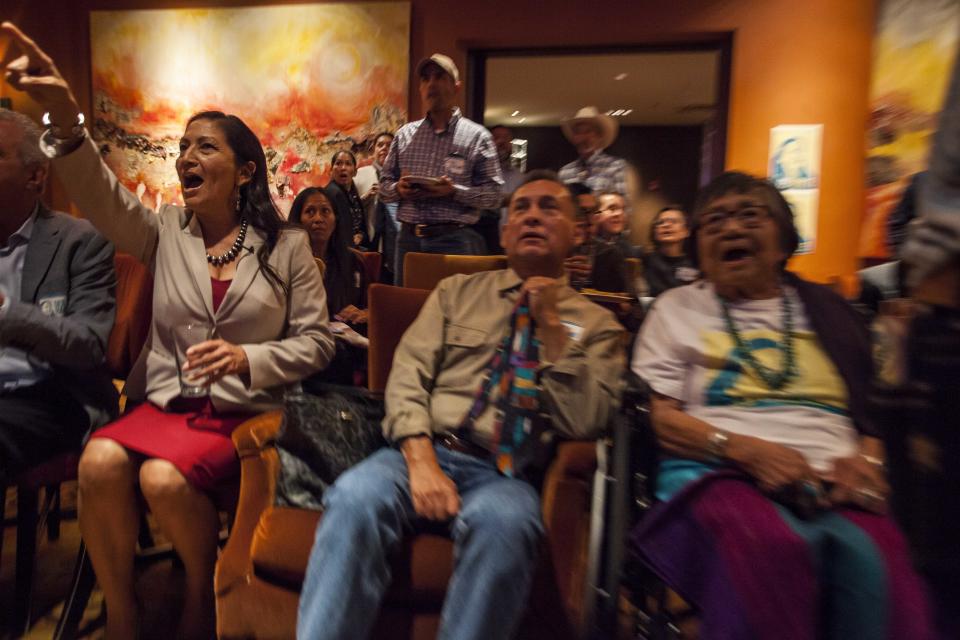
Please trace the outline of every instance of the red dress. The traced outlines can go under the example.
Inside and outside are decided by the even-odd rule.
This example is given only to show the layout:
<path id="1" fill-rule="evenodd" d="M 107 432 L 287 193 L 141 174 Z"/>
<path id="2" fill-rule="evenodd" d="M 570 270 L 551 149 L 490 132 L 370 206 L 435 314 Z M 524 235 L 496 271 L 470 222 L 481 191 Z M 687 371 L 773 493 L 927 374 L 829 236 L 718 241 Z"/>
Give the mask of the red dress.
<path id="1" fill-rule="evenodd" d="M 231 438 L 232 431 L 241 423 L 252 417 L 255 413 L 217 413 L 209 399 L 199 411 L 186 411 L 164 410 L 149 402 L 145 402 L 112 423 L 92 434 L 91 438 L 110 438 L 125 448 L 152 458 L 164 459 L 172 463 L 196 489 L 203 491 L 211 491 L 239 474 L 239 463 Z M 211 278 L 214 310 L 218 309 L 232 280 L 219 280 Z"/>

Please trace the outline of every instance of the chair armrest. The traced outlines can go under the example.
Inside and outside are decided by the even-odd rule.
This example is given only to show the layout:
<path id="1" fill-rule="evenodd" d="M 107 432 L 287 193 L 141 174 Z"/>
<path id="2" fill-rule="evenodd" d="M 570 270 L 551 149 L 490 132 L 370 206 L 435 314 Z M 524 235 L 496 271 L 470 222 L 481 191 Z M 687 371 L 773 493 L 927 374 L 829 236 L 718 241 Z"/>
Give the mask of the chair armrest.
<path id="1" fill-rule="evenodd" d="M 277 454 L 273 445 L 281 423 L 282 413 L 277 410 L 259 415 L 239 425 L 231 435 L 240 459 L 241 473 L 240 491 L 237 510 L 229 538 L 218 561 L 215 576 L 215 593 L 219 596 L 228 592 L 239 583 L 244 583 L 252 572 L 251 545 L 256 527 L 263 512 L 275 502 L 275 475 Z"/>
<path id="2" fill-rule="evenodd" d="M 272 445 L 279 431 L 282 420 L 282 413 L 278 410 L 273 410 L 259 415 L 239 425 L 233 432 L 231 436 L 240 458 L 251 455 L 259 455 L 264 448 Z"/>
<path id="3" fill-rule="evenodd" d="M 577 621 L 582 607 L 584 582 L 586 574 L 587 543 L 589 539 L 593 476 L 597 466 L 596 441 L 567 441 L 559 444 L 555 457 L 546 475 L 542 492 L 542 510 L 552 562 L 561 597 L 572 619 Z"/>

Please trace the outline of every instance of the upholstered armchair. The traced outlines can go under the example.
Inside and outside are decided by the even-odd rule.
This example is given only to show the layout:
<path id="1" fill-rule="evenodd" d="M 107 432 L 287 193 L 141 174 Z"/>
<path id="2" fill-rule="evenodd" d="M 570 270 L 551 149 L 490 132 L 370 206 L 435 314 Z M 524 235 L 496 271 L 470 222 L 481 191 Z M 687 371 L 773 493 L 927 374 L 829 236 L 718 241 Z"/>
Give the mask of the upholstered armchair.
<path id="1" fill-rule="evenodd" d="M 403 287 L 432 290 L 441 279 L 456 274 L 470 274 L 485 271 L 507 268 L 506 256 L 502 255 L 484 256 L 467 256 L 410 252 L 405 254 L 403 271 L 404 279 Z"/>

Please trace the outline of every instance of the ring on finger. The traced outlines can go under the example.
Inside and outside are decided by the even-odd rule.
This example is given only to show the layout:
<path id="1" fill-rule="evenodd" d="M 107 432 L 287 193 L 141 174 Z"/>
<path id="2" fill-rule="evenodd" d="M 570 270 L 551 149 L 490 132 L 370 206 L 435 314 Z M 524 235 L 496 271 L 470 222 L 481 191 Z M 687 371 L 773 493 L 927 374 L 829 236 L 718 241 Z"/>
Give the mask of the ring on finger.
<path id="1" fill-rule="evenodd" d="M 869 502 L 874 502 L 876 503 L 884 501 L 884 496 L 879 492 L 869 488 L 860 488 L 855 491 L 864 499 Z"/>

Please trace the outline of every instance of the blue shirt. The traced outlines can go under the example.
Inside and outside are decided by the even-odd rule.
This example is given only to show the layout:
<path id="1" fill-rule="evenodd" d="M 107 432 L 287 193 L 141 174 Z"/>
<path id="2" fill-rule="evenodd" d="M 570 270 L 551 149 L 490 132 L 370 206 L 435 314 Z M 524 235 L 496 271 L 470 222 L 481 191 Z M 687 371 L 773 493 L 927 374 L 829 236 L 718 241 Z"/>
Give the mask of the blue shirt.
<path id="1" fill-rule="evenodd" d="M 456 223 L 471 224 L 477 221 L 480 209 L 493 209 L 498 208 L 503 184 L 498 157 L 491 135 L 485 128 L 463 117 L 460 110 L 455 108 L 444 130 L 437 132 L 428 117 L 402 126 L 392 143 L 380 175 L 380 197 L 383 202 L 400 202 L 396 217 L 403 222 L 418 224 Z M 448 197 L 401 201 L 395 185 L 402 175 L 433 177 L 447 176 L 454 182 L 454 193 Z"/>
<path id="2" fill-rule="evenodd" d="M 5 298 L 0 308 L 0 324 L 11 306 L 20 302 L 22 277 L 25 258 L 37 215 L 37 207 L 18 230 L 11 235 L 4 246 L 0 246 L 0 290 Z M 32 385 L 49 375 L 49 367 L 43 362 L 31 357 L 23 350 L 0 344 L 0 389 L 10 389 Z"/>

